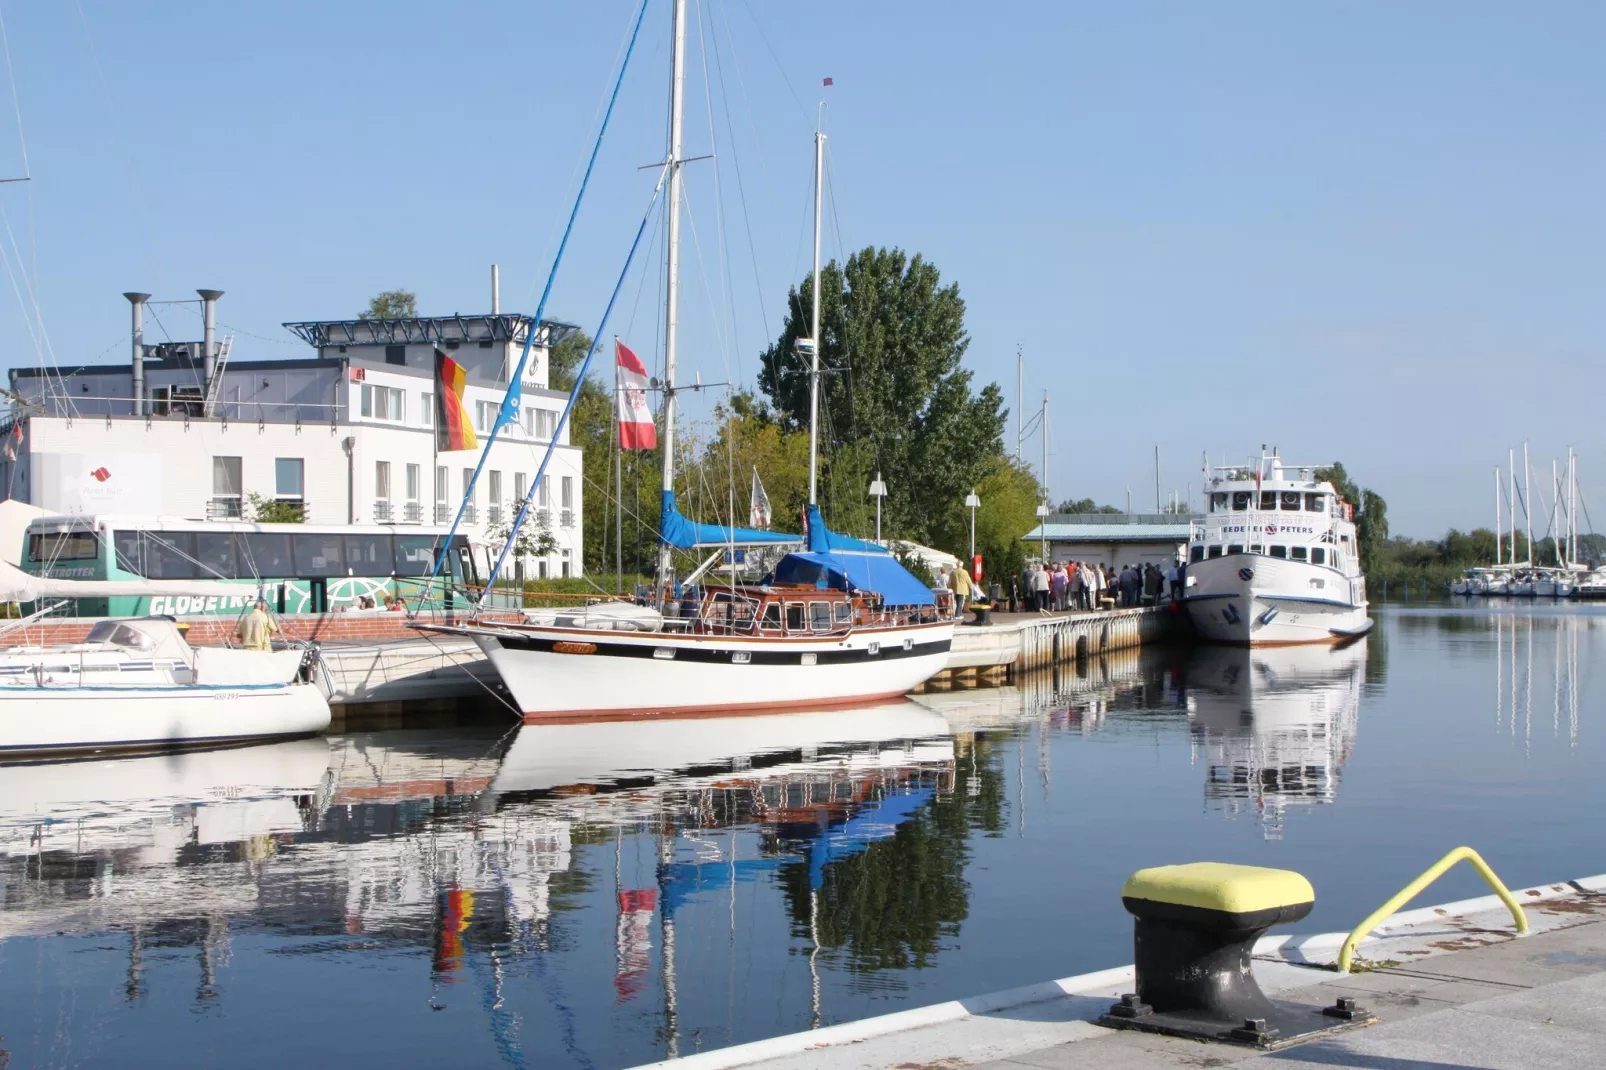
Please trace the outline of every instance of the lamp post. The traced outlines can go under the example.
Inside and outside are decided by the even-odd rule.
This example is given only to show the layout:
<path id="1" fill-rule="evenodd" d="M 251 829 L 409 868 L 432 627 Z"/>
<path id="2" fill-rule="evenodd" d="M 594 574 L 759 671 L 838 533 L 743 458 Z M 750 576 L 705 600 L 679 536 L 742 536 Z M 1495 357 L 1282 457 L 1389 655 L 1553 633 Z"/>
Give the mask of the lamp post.
<path id="1" fill-rule="evenodd" d="M 877 471 L 875 479 L 870 484 L 868 494 L 876 499 L 876 531 L 875 540 L 878 544 L 882 541 L 881 521 L 882 499 L 887 496 L 887 488 L 885 483 L 882 479 L 880 471 Z"/>
<path id="2" fill-rule="evenodd" d="M 1045 499 L 1036 509 L 1036 514 L 1039 519 L 1040 545 L 1043 564 L 1046 566 L 1048 562 L 1048 553 L 1046 545 L 1046 523 L 1051 511 L 1048 503 Z"/>
<path id="3" fill-rule="evenodd" d="M 975 522 L 976 510 L 980 507 L 981 501 L 973 488 L 963 503 L 970 511 L 970 561 L 966 564 L 969 568 L 975 559 Z"/>

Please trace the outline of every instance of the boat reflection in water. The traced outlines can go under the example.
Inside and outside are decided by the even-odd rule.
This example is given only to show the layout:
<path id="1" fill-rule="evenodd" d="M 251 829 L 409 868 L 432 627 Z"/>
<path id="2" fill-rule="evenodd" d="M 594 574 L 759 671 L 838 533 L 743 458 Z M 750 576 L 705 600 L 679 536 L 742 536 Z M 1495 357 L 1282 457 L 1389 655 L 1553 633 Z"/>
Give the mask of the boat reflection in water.
<path id="1" fill-rule="evenodd" d="M 1337 794 L 1340 771 L 1354 748 L 1366 664 L 1367 638 L 1339 647 L 1309 646 L 1253 649 L 1201 646 L 1189 656 L 1180 686 L 1198 756 L 1207 764 L 1206 798 L 1234 815 L 1251 810 L 1261 819 L 1267 838 L 1280 838 L 1285 813 L 1290 807 L 1332 802 Z"/>

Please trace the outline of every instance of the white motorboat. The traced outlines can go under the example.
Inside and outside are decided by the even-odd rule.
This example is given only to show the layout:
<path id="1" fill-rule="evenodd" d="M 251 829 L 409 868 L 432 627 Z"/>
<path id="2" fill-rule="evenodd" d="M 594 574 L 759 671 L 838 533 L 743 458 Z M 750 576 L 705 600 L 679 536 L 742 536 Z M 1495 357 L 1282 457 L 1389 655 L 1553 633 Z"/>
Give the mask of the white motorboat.
<path id="1" fill-rule="evenodd" d="M 97 622 L 82 643 L 50 647 L 17 646 L 0 651 L 0 757 L 13 758 L 110 750 L 145 750 L 189 746 L 207 746 L 316 734 L 327 728 L 332 718 L 323 686 L 313 679 L 315 654 L 300 647 L 267 652 L 191 646 L 170 618 L 139 618 Z"/>
<path id="2" fill-rule="evenodd" d="M 1330 482 L 1315 479 L 1315 466 L 1287 466 L 1274 454 L 1242 467 L 1216 469 L 1226 474 L 1209 479 L 1206 489 L 1209 510 L 1203 523 L 1194 525 L 1190 534 L 1184 600 L 1197 631 L 1208 640 L 1253 646 L 1338 641 L 1364 634 L 1371 626 L 1351 504 L 1344 502 Z"/>

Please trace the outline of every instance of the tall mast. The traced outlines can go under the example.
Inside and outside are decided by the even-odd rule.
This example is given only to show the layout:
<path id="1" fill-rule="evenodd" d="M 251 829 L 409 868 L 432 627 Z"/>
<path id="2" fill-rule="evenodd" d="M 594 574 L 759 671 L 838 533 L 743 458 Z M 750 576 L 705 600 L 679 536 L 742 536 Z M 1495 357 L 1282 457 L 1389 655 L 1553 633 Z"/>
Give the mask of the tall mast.
<path id="1" fill-rule="evenodd" d="M 1534 556 L 1532 538 L 1531 495 L 1531 472 L 1529 458 L 1528 444 L 1525 439 L 1524 446 L 1524 515 L 1525 537 L 1527 545 L 1525 563 L 1531 566 L 1534 562 Z"/>
<path id="2" fill-rule="evenodd" d="M 1502 563 L 1502 538 L 1501 481 L 1499 468 L 1497 464 L 1494 469 L 1494 484 L 1496 515 L 1495 535 L 1496 539 L 1496 567 Z"/>
<path id="3" fill-rule="evenodd" d="M 1553 547 L 1558 565 L 1563 563 L 1563 555 L 1562 548 L 1564 544 L 1558 523 L 1561 500 L 1561 485 L 1557 461 L 1553 456 L 1552 465 L 1552 491 L 1553 499 L 1550 525 Z"/>
<path id="4" fill-rule="evenodd" d="M 1510 548 L 1510 554 L 1508 558 L 1508 564 L 1515 565 L 1517 560 L 1516 553 L 1516 536 L 1517 532 L 1516 511 L 1516 486 L 1514 460 L 1514 449 L 1508 448 L 1508 473 L 1509 493 L 1508 497 L 1511 523 Z"/>
<path id="5" fill-rule="evenodd" d="M 811 323 L 812 352 L 810 356 L 809 481 L 808 505 L 817 505 L 818 408 L 819 400 L 819 357 L 821 345 L 821 248 L 824 135 L 818 124 L 815 136 L 815 170 Z"/>
<path id="6" fill-rule="evenodd" d="M 664 418 L 662 442 L 662 491 L 674 490 L 674 444 L 675 386 L 678 337 L 678 303 L 680 256 L 681 175 L 685 26 L 685 0 L 672 0 L 672 72 L 667 160 L 668 184 L 666 245 Z M 664 542 L 659 549 L 659 585 L 667 585 L 672 563 L 671 547 Z"/>

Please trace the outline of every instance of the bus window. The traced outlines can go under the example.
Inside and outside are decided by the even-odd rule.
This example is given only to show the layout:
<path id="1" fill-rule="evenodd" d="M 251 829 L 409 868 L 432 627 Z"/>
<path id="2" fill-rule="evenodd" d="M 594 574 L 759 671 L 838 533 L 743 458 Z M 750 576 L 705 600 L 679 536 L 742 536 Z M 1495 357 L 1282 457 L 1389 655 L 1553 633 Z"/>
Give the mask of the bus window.
<path id="1" fill-rule="evenodd" d="M 1274 511 L 1277 507 L 1277 501 L 1278 497 L 1277 492 L 1271 491 L 1262 491 L 1260 495 L 1260 501 L 1259 508 L 1263 511 Z"/>
<path id="2" fill-rule="evenodd" d="M 395 563 L 391 537 L 387 534 L 345 534 L 345 558 L 348 574 L 358 576 L 370 576 L 379 577 L 388 576 L 394 571 Z"/>
<path id="3" fill-rule="evenodd" d="M 195 556 L 198 563 L 198 574 L 204 578 L 240 578 L 239 558 L 235 535 L 225 531 L 202 531 L 195 534 Z"/>
<path id="4" fill-rule="evenodd" d="M 28 536 L 28 558 L 29 562 L 48 563 L 65 560 L 95 560 L 99 555 L 99 543 L 94 533 L 87 531 L 33 533 Z"/>
<path id="5" fill-rule="evenodd" d="M 290 539 L 288 533 L 249 532 L 240 535 L 241 571 L 252 577 L 263 579 L 280 579 L 295 575 Z"/>
<path id="6" fill-rule="evenodd" d="M 1250 493 L 1241 491 L 1233 493 L 1232 504 L 1233 511 L 1243 511 L 1249 509 L 1250 499 Z"/>
<path id="7" fill-rule="evenodd" d="M 291 536 L 296 567 L 295 575 L 301 578 L 326 578 L 346 575 L 343 548 L 343 535 L 336 533 L 297 533 Z"/>
<path id="8" fill-rule="evenodd" d="M 186 532 L 162 531 L 158 532 L 146 532 L 145 558 L 147 567 L 146 577 L 152 579 L 197 579 L 199 575 L 194 559 L 194 538 L 192 533 Z"/>
<path id="9" fill-rule="evenodd" d="M 787 603 L 785 607 L 786 615 L 786 628 L 789 633 L 800 633 L 805 631 L 805 606 L 801 603 Z"/>
<path id="10" fill-rule="evenodd" d="M 1197 562 L 1204 560 L 1205 552 L 1205 546 L 1202 544 L 1194 544 L 1190 550 L 1190 561 Z"/>
<path id="11" fill-rule="evenodd" d="M 435 557 L 439 549 L 437 544 L 445 542 L 442 537 L 425 535 L 399 535 L 394 537 L 395 549 L 395 574 L 399 576 L 428 576 L 434 568 Z M 453 555 L 449 554 L 446 568 L 450 569 Z"/>
<path id="12" fill-rule="evenodd" d="M 1288 511 L 1298 511 L 1301 507 L 1301 493 L 1296 491 L 1292 492 L 1281 492 L 1281 509 Z"/>
<path id="13" fill-rule="evenodd" d="M 140 576 L 144 575 L 144 567 L 143 541 L 138 531 L 122 530 L 114 532 L 113 539 L 116 561 L 116 568 L 125 572 Z"/>

